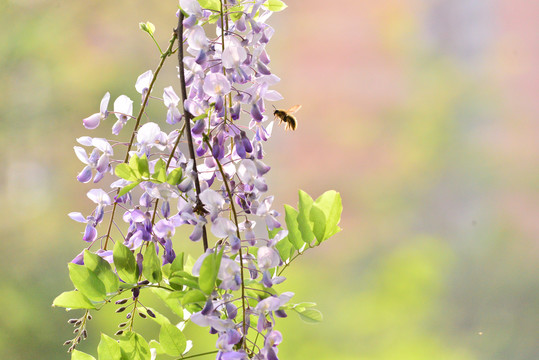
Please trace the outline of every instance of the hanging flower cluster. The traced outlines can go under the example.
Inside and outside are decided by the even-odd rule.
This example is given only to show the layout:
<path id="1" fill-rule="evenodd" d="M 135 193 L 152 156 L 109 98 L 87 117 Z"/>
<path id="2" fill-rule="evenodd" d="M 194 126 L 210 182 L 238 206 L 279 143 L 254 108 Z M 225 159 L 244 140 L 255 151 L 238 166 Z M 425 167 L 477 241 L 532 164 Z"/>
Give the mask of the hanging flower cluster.
<path id="1" fill-rule="evenodd" d="M 274 13 L 287 7 L 281 0 L 271 0 L 180 0 L 177 27 L 156 71 L 149 70 L 138 77 L 134 87 L 142 95 L 138 116 L 133 115 L 133 101 L 123 94 L 117 97 L 112 111 L 107 110 L 111 94 L 105 93 L 98 112 L 83 120 L 84 127 L 93 131 L 114 114 L 117 120 L 112 127 L 112 135 L 121 135 L 131 122 L 135 124 L 129 142 L 84 136 L 78 139 L 75 153 L 84 166 L 76 179 L 83 183 L 92 182 L 103 186 L 88 191 L 87 196 L 97 207 L 87 217 L 78 211 L 68 214 L 73 220 L 86 224 L 82 239 L 89 246 L 69 263 L 70 277 L 77 291 L 66 292 L 55 298 L 54 305 L 74 309 L 87 309 L 83 317 L 70 320 L 76 327 L 76 337 L 66 342 L 75 355 L 81 353 L 74 346 L 88 335 L 85 328 L 90 312 L 115 300 L 119 313 L 130 309 L 116 334 L 118 341 L 103 334 L 100 345 L 119 359 L 128 351 L 131 359 L 150 359 L 161 353 L 181 357 L 191 346 L 182 333 L 183 327 L 189 323 L 208 328 L 217 338 L 216 359 L 276 359 L 282 336 L 276 328 L 277 320 L 292 310 L 308 321 L 318 321 L 321 315 L 311 303 L 291 304 L 294 293 L 275 289 L 286 279 L 280 274 L 296 257 L 340 231 L 338 224 L 342 208 L 339 194 L 329 190 L 315 201 L 304 192 L 300 192 L 299 210 L 285 206 L 286 231 L 278 212 L 272 207 L 274 199 L 264 177 L 271 168 L 264 162 L 264 145 L 271 137 L 274 120 L 266 114 L 267 102 L 282 100 L 282 95 L 270 88 L 281 80 L 270 71 L 270 57 L 265 49 L 275 30 L 265 22 Z M 157 99 L 153 85 L 165 60 L 176 52 L 179 60 L 179 80 L 163 90 L 162 101 L 166 111 L 161 122 L 146 121 L 146 108 Z M 136 314 L 154 319 L 161 327 L 158 341 L 148 342 L 133 329 Z M 142 304 L 145 294 L 158 296 L 179 318 L 179 323 Z M 194 258 L 181 252 L 182 241 L 201 242 L 203 252 Z M 153 38 L 154 26 L 147 22 L 140 27 Z M 118 151 L 126 154 L 124 159 L 114 159 Z M 110 190 L 103 185 L 110 178 Z"/>

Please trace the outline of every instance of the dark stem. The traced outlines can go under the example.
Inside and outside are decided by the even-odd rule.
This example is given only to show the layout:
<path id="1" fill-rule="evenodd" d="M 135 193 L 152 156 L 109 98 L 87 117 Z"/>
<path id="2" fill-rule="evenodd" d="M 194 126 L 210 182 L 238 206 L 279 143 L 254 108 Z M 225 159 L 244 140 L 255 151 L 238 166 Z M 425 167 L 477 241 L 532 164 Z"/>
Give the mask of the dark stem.
<path id="1" fill-rule="evenodd" d="M 184 15 L 182 11 L 180 10 L 176 36 L 177 36 L 179 43 L 178 55 L 179 71 L 181 86 L 182 105 L 183 113 L 186 129 L 186 135 L 187 137 L 190 156 L 193 162 L 193 170 L 195 174 L 194 181 L 195 179 L 196 197 L 196 209 L 203 209 L 203 205 L 200 200 L 199 195 L 201 191 L 199 181 L 194 148 L 191 131 L 191 121 L 194 117 L 189 113 L 185 107 L 185 101 L 187 98 L 187 94 L 185 78 L 185 69 L 183 61 L 184 56 L 183 41 L 183 25 Z M 203 241 L 204 253 L 208 248 L 208 244 L 206 226 L 203 225 Z"/>

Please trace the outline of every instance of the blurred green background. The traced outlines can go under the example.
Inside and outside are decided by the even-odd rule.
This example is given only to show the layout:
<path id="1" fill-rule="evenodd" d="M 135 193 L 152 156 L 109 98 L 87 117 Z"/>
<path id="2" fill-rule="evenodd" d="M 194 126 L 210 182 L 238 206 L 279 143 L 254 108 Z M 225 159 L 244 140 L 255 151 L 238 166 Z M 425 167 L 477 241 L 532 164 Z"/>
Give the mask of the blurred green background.
<path id="1" fill-rule="evenodd" d="M 335 0 L 331 2 L 289 1 L 289 9 L 269 19 L 277 31 L 269 47 L 272 70 L 283 79 L 277 88 L 285 97 L 279 107 L 303 104 L 296 133 L 276 128 L 268 149 L 270 191 L 277 196 L 277 208 L 296 203 L 299 187 L 316 196 L 330 188 L 341 192 L 344 208 L 341 234 L 301 258 L 290 270 L 283 290 L 294 290 L 296 301 L 316 301 L 326 318 L 321 325 L 307 325 L 292 315 L 278 323 L 285 339 L 278 353 L 282 359 L 407 360 L 459 359 L 468 360 L 533 360 L 539 357 L 539 75 L 538 2 L 523 0 Z M 63 341 L 70 338 L 72 329 L 65 321 L 74 315 L 50 307 L 53 297 L 70 287 L 66 265 L 82 248 L 81 227 L 65 215 L 72 211 L 88 212 L 92 207 L 84 195 L 92 185 L 80 185 L 74 178 L 82 167 L 71 149 L 80 135 L 109 136 L 111 122 L 92 133 L 83 127 L 81 119 L 97 111 L 102 94 L 137 96 L 133 85 L 138 75 L 156 66 L 159 58 L 150 39 L 137 28 L 140 21 L 151 21 L 157 26 L 157 39 L 165 46 L 175 22 L 176 1 L 103 1 L 0 0 L 0 154 L 0 237 L 2 241 L 0 296 L 0 359 L 68 359 Z M 89 340 L 79 348 L 94 353 L 101 328 L 111 335 L 120 320 L 114 313 L 95 314 Z M 156 89 L 178 84 L 174 62 L 169 62 Z M 154 103 L 153 114 L 164 114 L 164 106 Z M 190 329 L 192 337 L 205 337 L 199 329 Z M 177 235 L 176 246 L 181 249 L 187 241 Z M 213 338 L 198 349 L 213 349 Z"/>

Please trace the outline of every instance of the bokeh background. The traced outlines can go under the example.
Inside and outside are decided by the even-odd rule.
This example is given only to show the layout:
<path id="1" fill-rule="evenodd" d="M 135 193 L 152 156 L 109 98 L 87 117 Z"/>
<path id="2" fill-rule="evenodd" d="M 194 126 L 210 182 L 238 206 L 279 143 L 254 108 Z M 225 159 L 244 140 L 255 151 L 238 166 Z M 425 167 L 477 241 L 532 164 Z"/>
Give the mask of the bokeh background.
<path id="1" fill-rule="evenodd" d="M 288 271 L 288 287 L 296 292 L 295 301 L 315 301 L 326 317 L 321 325 L 307 325 L 292 315 L 279 323 L 285 339 L 279 354 L 282 359 L 403 360 L 461 359 L 466 360 L 530 360 L 539 359 L 539 111 L 539 2 L 524 0 L 366 0 L 288 1 L 290 7 L 269 20 L 277 30 L 269 47 L 272 70 L 283 79 L 277 88 L 286 97 L 278 106 L 304 105 L 298 114 L 299 128 L 293 133 L 277 128 L 268 149 L 270 191 L 277 195 L 277 207 L 296 203 L 300 187 L 315 196 L 330 188 L 342 192 L 344 210 L 340 234 L 304 256 Z M 175 22 L 176 1 L 115 0 L 107 1 L 0 0 L 0 242 L 0 359 L 68 359 L 61 342 L 70 338 L 72 329 L 65 321 L 74 315 L 50 306 L 55 295 L 70 288 L 66 264 L 83 246 L 80 226 L 65 215 L 72 210 L 86 213 L 93 207 L 83 194 L 93 185 L 80 185 L 74 178 L 82 167 L 72 151 L 77 136 L 108 136 L 112 122 L 92 134 L 82 126 L 81 119 L 97 111 L 102 94 L 110 90 L 113 99 L 122 93 L 137 99 L 134 83 L 139 74 L 158 65 L 158 55 L 151 40 L 137 28 L 140 21 L 151 21 L 157 26 L 157 39 L 165 46 Z M 113 313 L 96 314 L 89 338 L 79 349 L 95 353 L 100 328 L 111 334 L 119 320 Z M 156 90 L 177 82 L 174 63 L 170 61 Z M 165 107 L 157 104 L 150 110 L 162 117 Z M 185 238 L 177 237 L 177 249 L 185 246 Z M 193 338 L 205 335 L 196 329 L 190 329 Z M 199 348 L 213 349 L 213 339 Z"/>

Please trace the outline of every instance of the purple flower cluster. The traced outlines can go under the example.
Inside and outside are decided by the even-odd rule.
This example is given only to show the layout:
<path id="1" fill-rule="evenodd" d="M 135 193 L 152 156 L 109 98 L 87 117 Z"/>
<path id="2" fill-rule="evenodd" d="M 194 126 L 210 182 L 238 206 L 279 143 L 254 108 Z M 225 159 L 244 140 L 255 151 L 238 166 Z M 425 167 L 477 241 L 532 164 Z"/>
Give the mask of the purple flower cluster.
<path id="1" fill-rule="evenodd" d="M 217 334 L 218 359 L 277 359 L 277 347 L 282 340 L 281 334 L 275 329 L 276 317 L 287 316 L 282 308 L 294 294 L 287 292 L 278 295 L 272 287 L 286 280 L 277 274 L 276 268 L 283 264 L 276 246 L 288 233 L 283 229 L 270 237 L 268 232 L 281 228 L 277 213 L 272 207 L 274 197 L 268 194 L 268 186 L 264 177 L 271 168 L 264 163 L 264 144 L 271 136 L 274 120 L 265 114 L 267 101 L 281 100 L 283 96 L 270 88 L 281 80 L 270 71 L 270 58 L 265 49 L 275 30 L 265 22 L 273 13 L 265 0 L 229 0 L 220 2 L 221 8 L 202 8 L 197 0 L 180 0 L 179 16 L 185 30 L 182 35 L 186 50 L 180 69 L 184 68 L 184 84 L 164 88 L 162 100 L 167 112 L 161 123 L 163 127 L 179 126 L 169 132 L 163 131 L 158 123 L 149 121 L 139 125 L 140 116 L 133 116 L 133 101 L 123 94 L 114 100 L 114 111 L 108 111 L 109 93 L 104 96 L 98 112 L 83 120 L 86 129 L 95 129 L 113 113 L 117 119 L 112 128 L 112 135 L 119 135 L 131 119 L 137 119 L 126 159 L 113 159 L 114 151 L 128 143 L 85 136 L 76 140 L 85 147 L 75 146 L 75 153 L 84 166 L 77 178 L 80 182 L 100 182 L 107 174 L 119 176 L 111 184 L 111 190 L 91 189 L 87 197 L 96 204 L 95 210 L 86 217 L 79 212 L 68 214 L 74 220 L 86 224 L 83 240 L 91 245 L 97 244 L 93 250 L 109 263 L 113 262 L 112 252 L 106 248 L 109 241 L 120 241 L 136 255 L 138 267 L 142 268 L 143 248 L 153 246 L 162 260 L 162 265 L 173 263 L 176 257 L 174 248 L 175 234 L 180 227 L 188 228 L 190 241 L 199 241 L 205 237 L 207 227 L 216 240 L 196 261 L 191 272 L 197 278 L 207 257 L 221 254 L 215 288 L 200 311 L 190 314 L 190 321 L 200 326 L 209 327 L 211 333 Z M 149 70 L 138 77 L 135 87 L 142 97 L 141 114 L 145 110 L 156 74 Z M 125 231 L 114 237 L 110 234 L 111 224 L 121 227 L 114 218 L 116 210 L 122 211 Z M 182 138 L 191 138 L 195 153 L 193 158 L 180 142 Z M 105 213 L 111 213 L 110 223 L 103 227 L 108 233 L 98 236 L 98 226 L 106 219 Z M 263 345 L 246 346 L 256 338 L 264 338 Z M 254 288 L 256 297 L 246 295 L 245 288 Z M 81 252 L 72 262 L 81 264 L 84 258 Z M 204 27 L 208 23 L 216 23 L 214 27 Z M 177 94 L 186 93 L 184 101 Z M 192 122 L 190 127 L 185 126 L 185 121 Z M 216 34 L 208 33 L 215 28 Z"/>

